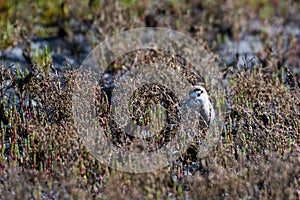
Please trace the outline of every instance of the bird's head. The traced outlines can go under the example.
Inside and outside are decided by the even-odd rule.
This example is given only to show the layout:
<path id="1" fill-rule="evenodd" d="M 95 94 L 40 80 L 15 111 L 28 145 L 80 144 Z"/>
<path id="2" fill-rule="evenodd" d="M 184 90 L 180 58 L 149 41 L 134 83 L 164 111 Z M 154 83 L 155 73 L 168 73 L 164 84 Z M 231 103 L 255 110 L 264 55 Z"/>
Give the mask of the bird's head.
<path id="1" fill-rule="evenodd" d="M 189 94 L 190 98 L 197 100 L 202 104 L 207 103 L 205 102 L 209 101 L 208 95 L 207 92 L 203 86 L 196 85 L 190 90 Z"/>

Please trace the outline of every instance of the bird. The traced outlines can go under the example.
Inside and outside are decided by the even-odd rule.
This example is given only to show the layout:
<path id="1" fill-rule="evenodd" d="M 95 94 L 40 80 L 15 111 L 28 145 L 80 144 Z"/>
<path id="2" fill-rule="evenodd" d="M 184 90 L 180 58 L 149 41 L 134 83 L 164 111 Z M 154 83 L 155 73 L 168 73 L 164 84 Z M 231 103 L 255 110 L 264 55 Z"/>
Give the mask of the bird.
<path id="1" fill-rule="evenodd" d="M 192 86 L 191 90 L 189 92 L 189 99 L 184 101 L 183 103 L 185 108 L 188 108 L 193 110 L 200 114 L 200 124 L 204 125 L 203 129 L 204 128 L 208 128 L 210 124 L 214 121 L 215 117 L 215 113 L 213 107 L 206 90 L 202 85 L 197 84 Z"/>
<path id="2" fill-rule="evenodd" d="M 181 115 L 184 120 L 192 121 L 193 123 L 197 122 L 195 127 L 194 125 L 191 132 L 191 129 L 186 129 L 188 135 L 192 136 L 193 139 L 186 150 L 184 158 L 187 162 L 192 161 L 197 161 L 201 153 L 201 147 L 205 147 L 206 136 L 207 130 L 212 124 L 215 118 L 215 112 L 214 110 L 208 94 L 205 88 L 201 84 L 197 84 L 193 85 L 189 91 L 189 98 L 182 101 L 181 110 Z"/>

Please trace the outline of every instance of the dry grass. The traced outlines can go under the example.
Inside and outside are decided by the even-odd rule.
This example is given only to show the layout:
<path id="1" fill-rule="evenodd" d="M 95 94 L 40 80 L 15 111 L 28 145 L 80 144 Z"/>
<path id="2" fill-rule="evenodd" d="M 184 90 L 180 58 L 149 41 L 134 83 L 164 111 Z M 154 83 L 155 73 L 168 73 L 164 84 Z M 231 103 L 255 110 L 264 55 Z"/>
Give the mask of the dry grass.
<path id="1" fill-rule="evenodd" d="M 33 66 L 31 72 L 11 72 L 9 66 L 2 65 L 0 72 L 0 131 L 2 136 L 0 147 L 0 199 L 93 199 L 185 199 L 300 199 L 300 146 L 300 93 L 295 76 L 286 69 L 282 62 L 287 58 L 292 59 L 295 55 L 290 53 L 296 49 L 293 39 L 288 50 L 283 52 L 268 32 L 262 31 L 261 35 L 268 41 L 267 47 L 276 47 L 270 52 L 266 50 L 265 67 L 259 65 L 249 69 L 236 67 L 224 69 L 224 77 L 229 83 L 219 101 L 226 100 L 229 106 L 223 116 L 224 124 L 221 138 L 205 158 L 193 157 L 191 162 L 189 155 L 184 154 L 170 166 L 152 173 L 132 174 L 115 170 L 101 163 L 94 158 L 82 143 L 72 116 L 72 93 L 76 84 L 75 80 L 77 73 L 74 69 L 58 72 L 58 76 L 51 76 L 51 60 L 47 60 L 47 55 L 41 55 L 41 62 Z M 46 4 L 34 9 L 37 18 L 23 16 L 29 6 L 22 12 L 13 12 L 21 9 L 17 6 L 6 4 L 4 11 L 0 10 L 6 29 L 1 34 L 1 50 L 16 43 L 26 46 L 26 40 L 38 35 L 43 35 L 52 30 L 55 34 L 63 29 L 67 33 L 66 39 L 71 43 L 75 40 L 77 32 L 94 38 L 95 45 L 106 36 L 131 28 L 148 25 L 168 27 L 181 31 L 200 42 L 206 41 L 211 49 L 216 49 L 218 37 L 224 38 L 228 37 L 238 40 L 241 30 L 250 30 L 246 23 L 258 16 L 263 19 L 270 17 L 266 21 L 266 27 L 276 23 L 276 19 L 281 19 L 283 24 L 292 21 L 299 8 L 295 1 L 263 1 L 264 3 L 248 0 L 237 2 L 229 0 L 225 1 L 203 1 L 199 3 L 195 1 L 173 1 L 168 3 L 158 2 L 154 3 L 144 0 L 152 5 L 146 8 L 141 2 L 122 4 L 118 2 L 110 4 L 101 0 L 100 10 L 97 1 L 81 1 L 77 4 L 66 1 L 64 5 L 59 1 L 55 2 L 55 9 L 51 9 L 53 5 Z M 168 62 L 171 67 L 186 65 L 176 62 L 173 55 L 163 54 L 157 55 L 152 53 L 142 56 L 140 63 L 147 62 L 152 59 L 156 62 Z M 129 54 L 112 64 L 108 70 L 117 74 L 121 62 L 129 70 L 134 59 Z M 200 78 L 183 69 L 183 76 L 189 77 L 191 83 Z M 196 171 L 193 175 L 186 175 L 185 170 L 190 167 Z M 9 24 L 23 24 L 12 30 Z M 80 26 L 72 24 L 70 18 L 78 22 Z M 279 32 L 278 38 L 284 38 Z M 36 28 L 42 23 L 42 28 Z M 247 10 L 247 14 L 241 14 Z"/>

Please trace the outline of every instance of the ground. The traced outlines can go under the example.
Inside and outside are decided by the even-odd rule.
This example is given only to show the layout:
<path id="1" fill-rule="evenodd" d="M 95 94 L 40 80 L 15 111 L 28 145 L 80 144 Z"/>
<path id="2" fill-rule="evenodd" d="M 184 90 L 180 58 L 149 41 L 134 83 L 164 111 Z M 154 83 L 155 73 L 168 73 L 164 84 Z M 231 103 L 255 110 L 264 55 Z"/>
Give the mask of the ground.
<path id="1" fill-rule="evenodd" d="M 299 88 L 300 72 L 300 6 L 297 1 L 269 0 L 244 0 L 240 1 L 228 0 L 199 1 L 175 0 L 170 1 L 126 0 L 117 1 L 99 0 L 71 1 L 67 0 L 47 1 L 25 1 L 5 0 L 0 3 L 0 46 L 1 70 L 0 126 L 2 138 L 0 148 L 0 199 L 93 199 L 271 199 L 300 199 L 300 98 Z M 148 26 L 168 28 L 179 31 L 192 38 L 211 53 L 203 59 L 208 67 L 217 67 L 223 87 L 221 91 L 215 91 L 207 85 L 210 95 L 216 99 L 216 104 L 226 105 L 220 118 L 223 122 L 218 140 L 205 156 L 199 156 L 201 149 L 183 152 L 169 166 L 150 172 L 137 174 L 120 171 L 98 161 L 83 144 L 72 114 L 72 94 L 77 85 L 79 67 L 90 51 L 106 38 L 126 30 Z M 107 73 L 114 77 L 118 77 L 133 68 L 134 56 L 140 54 L 141 63 L 160 59 L 172 66 L 188 69 L 189 64 L 168 52 L 151 51 L 141 52 L 136 51 L 125 55 L 111 64 L 107 69 Z M 97 100 L 102 126 L 108 128 L 111 123 L 103 94 L 99 92 Z M 107 92 L 112 84 L 109 79 L 99 84 Z M 112 136 L 120 146 L 129 138 L 120 142 L 123 132 Z"/>

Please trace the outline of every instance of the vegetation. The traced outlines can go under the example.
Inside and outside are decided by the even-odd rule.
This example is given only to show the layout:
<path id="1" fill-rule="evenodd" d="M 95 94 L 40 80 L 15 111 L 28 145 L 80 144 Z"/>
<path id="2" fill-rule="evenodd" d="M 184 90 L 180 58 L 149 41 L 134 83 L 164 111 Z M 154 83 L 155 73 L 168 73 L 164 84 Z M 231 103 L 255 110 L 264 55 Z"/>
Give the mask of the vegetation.
<path id="1" fill-rule="evenodd" d="M 285 61 L 299 70 L 299 39 L 290 33 L 286 49 L 283 44 L 285 40 L 285 31 L 273 33 L 271 27 L 288 25 L 292 23 L 299 27 L 299 14 L 300 8 L 296 1 L 270 0 L 251 0 L 235 1 L 231 0 L 197 1 L 143 1 L 125 0 L 120 2 L 98 1 L 38 1 L 34 3 L 23 1 L 7 0 L 0 3 L 1 50 L 8 50 L 15 46 L 21 46 L 29 67 L 25 70 L 9 66 L 1 62 L 0 75 L 0 189 L 1 199 L 126 199 L 273 199 L 300 199 L 300 146 L 300 102 L 299 77 L 291 72 Z M 83 43 L 78 42 L 78 34 L 91 39 L 93 45 L 116 33 L 141 26 L 155 26 L 171 28 L 182 32 L 203 44 L 216 53 L 220 45 L 228 40 L 239 41 L 243 31 L 257 36 L 265 41 L 264 48 L 257 56 L 260 63 L 252 66 L 248 58 L 244 55 L 244 66 L 240 66 L 236 63 L 232 66 L 221 65 L 220 69 L 225 85 L 224 90 L 217 94 L 220 102 L 226 101 L 228 110 L 222 115 L 224 124 L 221 138 L 205 158 L 200 158 L 184 153 L 170 166 L 150 173 L 132 174 L 113 169 L 96 160 L 81 142 L 72 113 L 72 93 L 76 84 L 77 70 L 68 68 L 60 71 L 53 68 L 52 53 L 59 50 L 46 48 L 30 54 L 30 41 L 39 37 L 59 37 L 65 40 L 72 55 L 77 58 L 81 52 Z M 115 72 L 120 70 L 120 66 L 131 66 L 132 57 L 124 56 L 120 63 L 116 62 L 108 68 Z M 255 34 L 249 24 L 259 19 L 263 24 Z M 191 176 L 187 169 L 194 170 Z"/>

